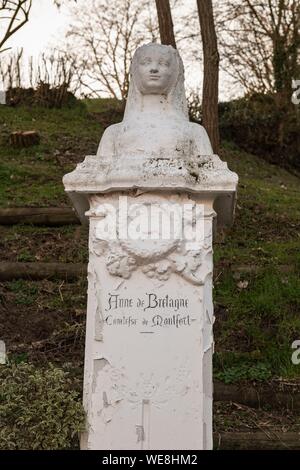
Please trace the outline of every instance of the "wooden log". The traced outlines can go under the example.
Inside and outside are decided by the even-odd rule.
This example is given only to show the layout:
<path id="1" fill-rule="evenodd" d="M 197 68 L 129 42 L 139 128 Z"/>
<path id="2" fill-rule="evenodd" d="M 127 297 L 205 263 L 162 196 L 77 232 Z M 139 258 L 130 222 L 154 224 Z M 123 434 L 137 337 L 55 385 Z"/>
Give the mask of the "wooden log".
<path id="1" fill-rule="evenodd" d="M 62 279 L 68 281 L 82 277 L 87 275 L 87 268 L 86 264 L 58 263 L 24 263 L 18 262 L 14 263 L 8 262 L 0 262 L 0 281 L 8 281 L 16 279 L 38 280 L 47 279 Z"/>
<path id="2" fill-rule="evenodd" d="M 295 432 L 279 433 L 272 432 L 266 429 L 266 432 L 224 432 L 220 433 L 216 432 L 214 434 L 214 449 L 217 450 L 300 450 L 300 433 Z"/>
<path id="3" fill-rule="evenodd" d="M 40 136 L 38 132 L 36 131 L 16 131 L 11 133 L 10 138 L 10 144 L 15 147 L 19 148 L 28 147 L 39 144 L 40 142 Z"/>
<path id="4" fill-rule="evenodd" d="M 240 265 L 238 266 L 232 265 L 230 269 L 234 274 L 234 278 L 238 279 L 243 275 L 247 274 L 251 275 L 254 274 L 258 274 L 263 268 L 263 266 L 255 265 Z M 288 274 L 294 271 L 294 267 L 291 265 L 280 265 L 279 268 L 280 268 L 280 272 L 287 274 Z"/>
<path id="5" fill-rule="evenodd" d="M 30 207 L 28 208 L 10 208 L 0 209 L 0 225 L 29 224 L 44 226 L 58 226 L 74 224 L 79 224 L 80 222 L 74 210 L 66 207 L 58 208 L 60 207 L 38 208 Z"/>
<path id="6" fill-rule="evenodd" d="M 255 408 L 259 408 L 265 405 L 269 405 L 274 409 L 286 409 L 292 411 L 300 411 L 300 392 L 295 392 L 281 391 L 269 385 L 263 385 L 254 387 L 248 384 L 244 385 L 227 385 L 215 380 L 214 385 L 214 402 L 234 402 Z"/>

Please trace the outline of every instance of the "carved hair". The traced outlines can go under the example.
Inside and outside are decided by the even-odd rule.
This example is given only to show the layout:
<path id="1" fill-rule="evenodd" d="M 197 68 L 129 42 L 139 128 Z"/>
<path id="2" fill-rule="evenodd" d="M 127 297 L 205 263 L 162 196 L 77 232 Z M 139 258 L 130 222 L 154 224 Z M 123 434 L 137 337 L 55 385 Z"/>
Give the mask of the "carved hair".
<path id="1" fill-rule="evenodd" d="M 138 48 L 134 54 L 130 70 L 130 82 L 127 101 L 125 110 L 124 119 L 125 120 L 129 119 L 136 111 L 139 112 L 142 108 L 143 100 L 143 96 L 137 85 L 135 78 L 136 76 L 136 71 L 140 56 L 146 52 L 147 48 L 151 47 L 155 47 L 172 54 L 176 68 L 176 72 L 174 75 L 170 89 L 166 97 L 166 102 L 168 110 L 171 114 L 176 114 L 180 119 L 188 120 L 188 112 L 184 84 L 184 68 L 182 60 L 177 50 L 170 46 L 153 43 L 149 43 Z"/>

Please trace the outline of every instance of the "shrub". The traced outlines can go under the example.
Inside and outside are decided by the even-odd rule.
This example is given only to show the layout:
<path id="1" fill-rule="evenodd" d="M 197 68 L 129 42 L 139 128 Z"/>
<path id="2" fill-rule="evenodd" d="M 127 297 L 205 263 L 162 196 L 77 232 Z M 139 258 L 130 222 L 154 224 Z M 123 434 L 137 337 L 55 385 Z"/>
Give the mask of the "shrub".
<path id="1" fill-rule="evenodd" d="M 266 381 L 272 377 L 272 373 L 269 365 L 261 362 L 259 362 L 256 364 L 246 362 L 224 369 L 224 371 L 215 373 L 214 377 L 223 382 L 228 384 L 246 381 Z"/>
<path id="2" fill-rule="evenodd" d="M 300 121 L 296 106 L 286 106 L 280 105 L 277 101 L 276 96 L 270 95 L 259 94 L 249 97 L 245 97 L 225 103 L 219 104 L 220 124 L 220 129 L 221 137 L 227 140 L 232 140 L 243 149 L 249 152 L 256 154 L 273 163 L 283 166 L 300 168 Z"/>
<path id="3" fill-rule="evenodd" d="M 220 131 L 221 138 L 235 143 L 242 149 L 259 156 L 272 163 L 287 167 L 295 167 L 300 169 L 300 118 L 299 109 L 294 105 L 283 105 L 279 103 L 277 95 L 255 94 L 227 102 L 219 103 Z M 191 121 L 201 123 L 202 110 L 199 93 L 191 93 L 188 99 L 189 116 Z"/>
<path id="4" fill-rule="evenodd" d="M 38 369 L 31 364 L 19 363 L 0 367 L 0 449 L 11 450 L 36 450 L 69 449 L 77 447 L 77 434 L 82 431 L 84 426 L 84 413 L 78 391 L 74 391 L 74 384 L 67 372 L 51 365 L 46 369 Z"/>
<path id="5" fill-rule="evenodd" d="M 63 84 L 59 86 L 51 86 L 50 84 L 40 82 L 35 89 L 31 88 L 10 88 L 7 90 L 6 101 L 7 105 L 12 106 L 40 106 L 51 109 L 52 108 L 73 107 L 78 105 L 78 101 L 73 93 L 68 90 L 68 84 Z"/>

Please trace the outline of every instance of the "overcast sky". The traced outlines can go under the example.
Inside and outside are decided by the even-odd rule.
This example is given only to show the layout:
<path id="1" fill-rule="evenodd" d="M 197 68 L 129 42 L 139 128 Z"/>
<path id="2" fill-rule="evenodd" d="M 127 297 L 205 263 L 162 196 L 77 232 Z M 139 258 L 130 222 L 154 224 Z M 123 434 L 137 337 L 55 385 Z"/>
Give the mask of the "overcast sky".
<path id="1" fill-rule="evenodd" d="M 29 22 L 11 38 L 9 44 L 12 48 L 12 51 L 23 48 L 25 56 L 37 58 L 43 52 L 50 51 L 51 47 L 59 46 L 63 40 L 66 29 L 72 20 L 67 8 L 63 7 L 59 9 L 55 6 L 53 0 L 40 0 L 34 1 Z M 192 88 L 200 87 L 201 83 L 200 79 L 201 75 L 200 70 L 201 66 L 197 60 L 193 64 L 185 64 L 186 68 L 188 67 L 187 80 L 187 84 Z M 220 81 L 220 99 L 222 100 L 230 98 L 234 96 L 232 86 L 223 72 L 221 72 Z"/>
<path id="2" fill-rule="evenodd" d="M 37 56 L 42 52 L 43 52 L 53 43 L 58 43 L 59 37 L 63 37 L 66 27 L 69 23 L 70 19 L 65 8 L 58 9 L 52 0 L 34 0 L 29 22 L 12 37 L 8 45 L 15 49 L 23 47 L 27 56 Z"/>

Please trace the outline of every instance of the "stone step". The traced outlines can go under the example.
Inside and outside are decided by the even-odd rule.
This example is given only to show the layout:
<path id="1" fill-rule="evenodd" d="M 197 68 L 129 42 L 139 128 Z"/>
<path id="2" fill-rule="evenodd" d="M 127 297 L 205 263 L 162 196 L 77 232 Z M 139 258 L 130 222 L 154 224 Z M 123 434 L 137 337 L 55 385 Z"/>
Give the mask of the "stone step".
<path id="1" fill-rule="evenodd" d="M 79 224 L 79 220 L 74 210 L 67 207 L 48 207 L 44 208 L 38 207 L 21 207 L 19 208 L 0 208 L 0 225 L 27 224 L 41 226 L 57 226 Z"/>
<path id="2" fill-rule="evenodd" d="M 0 280 L 5 281 L 16 279 L 29 279 L 34 280 L 47 279 L 74 279 L 86 274 L 87 269 L 87 265 L 82 263 L 69 263 L 51 262 L 47 263 L 43 262 L 12 262 L 7 261 L 3 262 L 0 262 Z M 255 273 L 259 271 L 259 269 L 263 269 L 263 267 L 255 266 L 247 266 L 239 267 L 231 266 L 231 271 L 241 273 L 241 272 L 250 273 L 248 272 Z M 294 268 L 290 266 L 281 265 L 277 266 L 278 270 L 283 273 L 291 272 Z"/>
<path id="3" fill-rule="evenodd" d="M 278 433 L 276 432 L 266 431 L 264 432 L 230 432 L 214 433 L 214 450 L 300 450 L 300 433 L 294 432 Z"/>
<path id="4" fill-rule="evenodd" d="M 31 262 L 0 262 L 0 281 L 8 281 L 16 279 L 25 279 L 35 281 L 45 279 L 62 279 L 66 281 L 70 281 L 87 275 L 87 265 L 79 263 L 53 263 Z"/>
<path id="5" fill-rule="evenodd" d="M 214 402 L 230 402 L 237 403 L 255 408 L 259 408 L 265 405 L 272 407 L 272 409 L 284 409 L 292 411 L 300 411 L 300 386 L 292 383 L 284 389 L 280 390 L 278 385 L 276 386 L 267 384 L 263 384 L 255 386 L 248 383 L 245 385 L 241 384 L 235 385 L 231 384 L 229 385 L 215 380 L 214 385 Z M 284 382 L 281 386 L 284 387 Z"/>

